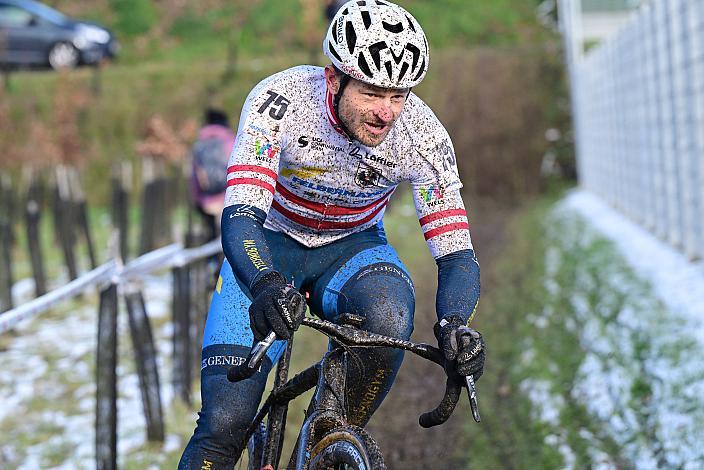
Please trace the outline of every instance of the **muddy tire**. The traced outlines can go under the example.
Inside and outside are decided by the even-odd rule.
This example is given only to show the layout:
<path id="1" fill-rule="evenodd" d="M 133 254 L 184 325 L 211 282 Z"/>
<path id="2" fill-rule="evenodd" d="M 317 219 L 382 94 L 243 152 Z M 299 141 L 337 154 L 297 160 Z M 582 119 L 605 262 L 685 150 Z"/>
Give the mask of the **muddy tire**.
<path id="1" fill-rule="evenodd" d="M 356 426 L 348 425 L 335 428 L 326 434 L 313 448 L 310 453 L 309 470 L 386 470 L 381 452 L 377 444 L 365 430 Z"/>

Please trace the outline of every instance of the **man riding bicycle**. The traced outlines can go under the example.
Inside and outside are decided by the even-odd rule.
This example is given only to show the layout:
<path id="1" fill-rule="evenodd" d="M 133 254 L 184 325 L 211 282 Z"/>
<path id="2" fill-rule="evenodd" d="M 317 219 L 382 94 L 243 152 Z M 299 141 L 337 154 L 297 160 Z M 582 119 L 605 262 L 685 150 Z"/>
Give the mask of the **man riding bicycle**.
<path id="1" fill-rule="evenodd" d="M 204 333 L 201 376 L 202 407 L 194 434 L 181 457 L 180 469 L 231 468 L 244 448 L 243 435 L 256 411 L 269 372 L 304 317 L 306 296 L 312 312 L 335 323 L 344 312 L 365 317 L 362 329 L 407 340 L 412 333 L 415 302 L 413 280 L 386 238 L 382 218 L 388 201 L 399 183 L 409 180 L 424 237 L 438 266 L 437 321 L 434 331 L 441 349 L 453 366 L 447 373 L 478 378 L 484 369 L 484 343 L 480 334 L 466 327 L 475 310 L 479 295 L 479 266 L 472 247 L 453 147 L 447 132 L 431 110 L 410 90 L 424 79 L 429 63 L 428 42 L 418 22 L 404 8 L 384 0 L 349 1 L 335 15 L 322 46 L 331 63 L 325 67 L 299 66 L 271 75 L 256 86 L 245 101 L 228 170 L 228 187 L 222 221 L 222 241 L 226 258 L 214 293 Z M 403 359 L 402 350 L 373 348 L 356 350 L 366 369 L 350 368 L 346 379 L 350 422 L 363 427 L 389 391 Z M 248 380 L 230 384 L 226 377 L 228 367 L 244 362 L 253 343 L 265 337 L 272 330 L 277 337 L 258 373 Z"/>

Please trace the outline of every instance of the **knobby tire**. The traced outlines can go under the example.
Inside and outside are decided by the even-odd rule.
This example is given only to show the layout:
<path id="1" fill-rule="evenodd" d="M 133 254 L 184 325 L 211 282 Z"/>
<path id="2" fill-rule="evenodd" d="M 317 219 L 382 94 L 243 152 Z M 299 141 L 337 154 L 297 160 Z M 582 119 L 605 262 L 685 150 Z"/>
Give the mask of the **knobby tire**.
<path id="1" fill-rule="evenodd" d="M 351 425 L 336 427 L 326 434 L 313 448 L 310 453 L 308 470 L 386 470 L 381 452 L 377 444 L 369 434 L 362 428 Z"/>

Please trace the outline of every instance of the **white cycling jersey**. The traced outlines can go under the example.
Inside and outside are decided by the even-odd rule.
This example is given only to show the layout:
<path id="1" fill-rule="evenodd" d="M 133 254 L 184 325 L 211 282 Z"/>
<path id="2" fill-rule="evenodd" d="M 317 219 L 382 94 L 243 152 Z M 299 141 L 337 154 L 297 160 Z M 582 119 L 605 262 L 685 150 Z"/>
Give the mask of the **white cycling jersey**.
<path id="1" fill-rule="evenodd" d="M 249 95 L 242 110 L 236 141 L 229 161 L 226 206 L 238 204 L 255 206 L 267 213 L 265 228 L 285 233 L 306 246 L 320 246 L 373 226 L 381 221 L 389 199 L 400 182 L 410 181 L 420 224 L 432 255 L 437 258 L 453 252 L 472 248 L 467 216 L 459 190 L 462 186 L 458 175 L 454 150 L 448 134 L 430 108 L 411 92 L 400 116 L 383 142 L 376 147 L 367 147 L 349 139 L 334 127 L 338 121 L 332 106 L 332 94 L 327 92 L 323 67 L 298 66 L 273 75 L 258 84 Z"/>

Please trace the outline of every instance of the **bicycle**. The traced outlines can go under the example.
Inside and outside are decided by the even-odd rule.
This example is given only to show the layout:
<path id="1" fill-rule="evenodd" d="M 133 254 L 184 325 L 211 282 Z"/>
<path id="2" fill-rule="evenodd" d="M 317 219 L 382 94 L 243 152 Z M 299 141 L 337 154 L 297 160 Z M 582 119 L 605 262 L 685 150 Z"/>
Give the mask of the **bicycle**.
<path id="1" fill-rule="evenodd" d="M 328 336 L 337 345 L 326 353 L 319 361 L 287 381 L 293 338 L 289 340 L 286 350 L 278 362 L 273 388 L 249 426 L 243 441 L 248 443 L 249 470 L 272 470 L 279 467 L 288 402 L 316 386 L 316 388 L 287 468 L 298 470 L 346 469 L 355 470 L 372 470 L 385 469 L 382 455 L 376 442 L 364 429 L 347 423 L 344 399 L 345 379 L 349 359 L 354 357 L 349 347 L 390 347 L 406 350 L 445 368 L 445 357 L 439 349 L 424 343 L 416 343 L 360 330 L 365 318 L 356 315 L 343 314 L 339 325 L 327 321 L 309 317 L 304 318 L 302 324 Z M 418 423 L 425 428 L 442 424 L 449 418 L 459 400 L 462 388 L 467 388 L 474 421 L 480 422 L 475 385 L 472 376 L 464 378 L 465 382 L 448 374 L 445 393 L 439 405 L 432 411 L 422 414 Z M 266 338 L 255 345 L 244 363 L 228 370 L 228 380 L 235 382 L 250 377 L 257 371 L 266 352 L 276 338 L 272 331 Z M 267 426 L 262 423 L 268 413 Z"/>

